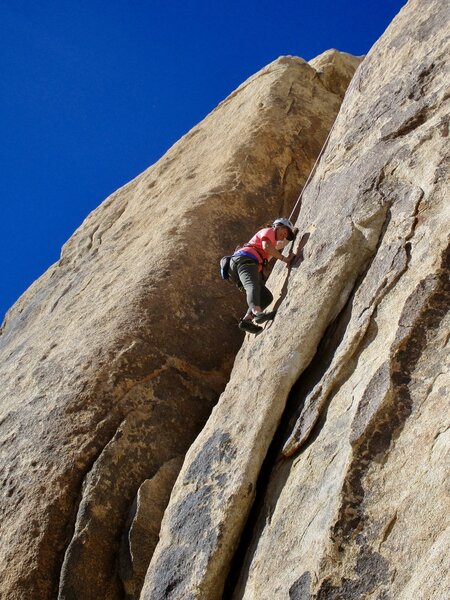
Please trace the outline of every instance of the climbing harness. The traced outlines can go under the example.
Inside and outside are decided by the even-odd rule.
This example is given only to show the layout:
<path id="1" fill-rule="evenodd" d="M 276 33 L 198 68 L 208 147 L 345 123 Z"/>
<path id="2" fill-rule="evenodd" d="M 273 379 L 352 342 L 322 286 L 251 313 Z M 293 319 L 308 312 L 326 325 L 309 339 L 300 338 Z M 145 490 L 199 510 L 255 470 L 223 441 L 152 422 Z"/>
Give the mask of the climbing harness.
<path id="1" fill-rule="evenodd" d="M 256 245 L 248 243 L 247 243 L 242 246 L 244 247 L 250 247 L 254 249 L 259 256 L 261 260 L 262 261 L 258 264 L 261 268 L 259 269 L 262 270 L 267 266 L 268 262 L 267 258 L 263 257 L 260 251 Z"/>

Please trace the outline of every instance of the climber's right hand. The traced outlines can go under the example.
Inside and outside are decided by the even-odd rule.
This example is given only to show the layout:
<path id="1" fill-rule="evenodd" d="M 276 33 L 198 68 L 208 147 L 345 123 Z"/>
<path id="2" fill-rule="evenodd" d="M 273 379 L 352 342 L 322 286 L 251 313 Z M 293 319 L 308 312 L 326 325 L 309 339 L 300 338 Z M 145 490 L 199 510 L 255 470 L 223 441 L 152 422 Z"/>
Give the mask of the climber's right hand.
<path id="1" fill-rule="evenodd" d="M 283 262 L 285 262 L 288 267 L 292 261 L 296 258 L 296 254 L 292 252 L 290 252 L 288 256 L 284 256 L 283 258 Z"/>

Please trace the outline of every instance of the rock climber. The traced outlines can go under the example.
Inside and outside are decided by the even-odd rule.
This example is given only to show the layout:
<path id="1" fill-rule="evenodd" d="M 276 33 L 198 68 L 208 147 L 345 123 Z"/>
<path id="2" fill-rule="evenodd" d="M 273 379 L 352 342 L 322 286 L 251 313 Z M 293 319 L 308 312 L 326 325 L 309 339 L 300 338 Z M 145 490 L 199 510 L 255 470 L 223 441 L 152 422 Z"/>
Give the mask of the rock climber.
<path id="1" fill-rule="evenodd" d="M 239 329 L 256 335 L 262 331 L 260 324 L 273 319 L 276 311 L 262 312 L 273 301 L 273 296 L 266 286 L 263 274 L 263 268 L 271 257 L 285 262 L 288 266 L 295 257 L 293 252 L 286 256 L 280 251 L 291 241 L 295 238 L 296 230 L 290 220 L 283 218 L 279 218 L 269 227 L 261 229 L 251 238 L 249 242 L 236 250 L 230 260 L 229 271 L 230 280 L 240 288 L 245 290 L 248 307 L 246 314 L 239 322 Z"/>

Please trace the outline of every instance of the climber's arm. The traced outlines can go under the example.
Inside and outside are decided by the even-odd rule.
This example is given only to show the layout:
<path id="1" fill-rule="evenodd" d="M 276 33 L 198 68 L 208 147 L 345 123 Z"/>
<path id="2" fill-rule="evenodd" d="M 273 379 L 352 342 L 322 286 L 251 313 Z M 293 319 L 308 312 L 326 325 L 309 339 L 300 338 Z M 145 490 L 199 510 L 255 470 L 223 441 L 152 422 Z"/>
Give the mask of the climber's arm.
<path id="1" fill-rule="evenodd" d="M 285 256 L 278 250 L 275 247 L 271 242 L 267 240 L 263 240 L 262 243 L 263 250 L 270 256 L 282 261 L 288 264 L 292 261 L 295 256 L 292 252 L 287 256 Z"/>

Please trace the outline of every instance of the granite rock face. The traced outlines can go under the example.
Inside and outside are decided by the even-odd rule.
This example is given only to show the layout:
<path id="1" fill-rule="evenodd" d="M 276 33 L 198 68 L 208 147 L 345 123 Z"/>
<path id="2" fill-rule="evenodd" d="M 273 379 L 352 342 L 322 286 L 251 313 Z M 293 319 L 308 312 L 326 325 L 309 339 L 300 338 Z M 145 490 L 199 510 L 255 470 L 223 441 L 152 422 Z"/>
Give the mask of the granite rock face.
<path id="1" fill-rule="evenodd" d="M 64 247 L 59 262 L 49 269 L 8 312 L 0 334 L 0 396 L 1 502 L 0 594 L 5 600 L 32 599 L 110 599 L 136 596 L 155 543 L 164 503 L 170 494 L 178 457 L 183 456 L 205 423 L 227 380 L 243 335 L 235 325 L 245 308 L 238 290 L 218 279 L 218 259 L 250 236 L 269 219 L 289 212 L 338 112 L 344 91 L 359 60 L 333 50 L 318 58 L 318 69 L 299 58 L 282 57 L 249 79 L 175 145 L 157 163 L 107 199 L 86 220 Z M 153 540 L 141 544 L 143 528 Z M 130 513 L 135 500 L 137 508 L 135 521 Z M 155 504 L 145 508 L 145 497 Z"/>
<path id="2" fill-rule="evenodd" d="M 188 451 L 161 526 L 160 541 L 152 558 L 141 596 L 142 600 L 182 599 L 311 600 L 445 600 L 448 596 L 450 547 L 448 470 L 450 443 L 448 424 L 450 299 L 449 274 L 449 178 L 450 39 L 448 29 L 450 6 L 439 0 L 410 0 L 367 56 L 350 85 L 324 155 L 304 198 L 297 224 L 301 233 L 293 249 L 304 248 L 290 270 L 278 263 L 271 275 L 270 287 L 276 290 L 277 317 L 259 337 L 247 339 L 236 358 L 230 379 L 201 434 Z"/>
<path id="3" fill-rule="evenodd" d="M 122 538 L 120 561 L 120 573 L 127 598 L 139 598 L 141 590 L 149 563 L 159 539 L 159 530 L 164 512 L 169 500 L 169 496 L 182 465 L 183 457 L 179 456 L 164 464 L 152 479 L 144 481 L 140 487 L 130 512 L 129 519 Z"/>

